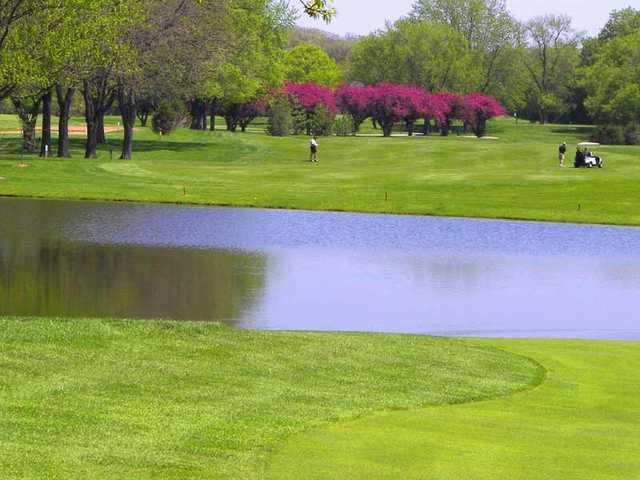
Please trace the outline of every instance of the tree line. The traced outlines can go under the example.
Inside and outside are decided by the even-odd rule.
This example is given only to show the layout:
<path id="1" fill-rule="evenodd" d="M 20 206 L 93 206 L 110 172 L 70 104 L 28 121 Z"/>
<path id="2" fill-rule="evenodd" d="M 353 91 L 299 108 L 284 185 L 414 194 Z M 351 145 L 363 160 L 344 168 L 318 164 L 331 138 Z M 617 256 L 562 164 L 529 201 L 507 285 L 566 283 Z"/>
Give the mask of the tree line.
<path id="1" fill-rule="evenodd" d="M 459 99 L 478 93 L 480 98 L 494 98 L 512 114 L 537 121 L 594 122 L 602 126 L 596 131 L 602 139 L 620 143 L 637 141 L 640 121 L 640 11 L 631 8 L 613 12 L 597 38 L 586 38 L 574 29 L 568 16 L 541 16 L 524 23 L 516 21 L 502 0 L 417 0 L 410 15 L 368 36 L 343 42 L 320 42 L 317 35 L 295 35 L 296 5 L 307 15 L 328 20 L 335 12 L 330 2 L 319 0 L 296 0 L 292 6 L 285 0 L 1 0 L 0 5 L 0 100 L 9 98 L 22 123 L 24 150 L 52 154 L 52 116 L 58 114 L 56 156 L 70 157 L 69 122 L 74 102 L 81 98 L 86 126 L 85 158 L 95 158 L 99 144 L 105 142 L 104 116 L 116 110 L 124 131 L 121 158 L 131 159 L 136 120 L 145 126 L 152 115 L 155 131 L 168 132 L 186 116 L 192 129 L 215 129 L 215 116 L 223 116 L 228 130 L 244 130 L 255 117 L 270 113 L 296 125 L 315 123 L 313 130 L 323 130 L 334 113 L 330 105 L 312 115 L 295 103 L 290 115 L 285 111 L 291 99 L 272 95 L 286 85 L 314 84 L 332 89 L 339 87 L 368 88 L 390 95 L 390 104 L 419 90 L 433 100 L 435 94 L 452 95 Z M 42 115 L 42 135 L 38 143 L 35 126 Z M 407 116 L 397 112 L 392 123 L 405 122 Z M 383 114 L 377 122 L 384 128 Z M 365 113 L 356 111 L 353 120 Z"/>
<path id="2" fill-rule="evenodd" d="M 82 99 L 86 127 L 85 158 L 96 158 L 98 145 L 105 142 L 104 116 L 115 108 L 119 114 L 124 132 L 121 159 L 131 159 L 133 146 L 134 126 L 137 119 L 144 125 L 152 112 L 175 112 L 175 105 L 182 104 L 189 108 L 193 128 L 207 128 L 207 115 L 220 113 L 230 120 L 241 117 L 248 104 L 284 81 L 284 69 L 280 60 L 285 51 L 289 33 L 298 14 L 294 6 L 283 0 L 1 0 L 0 5 L 0 100 L 10 98 L 23 127 L 23 150 L 44 155 L 52 151 L 52 117 L 55 112 L 59 116 L 56 155 L 62 158 L 70 157 L 69 124 L 73 102 L 79 95 Z M 323 0 L 297 0 L 296 4 L 305 14 L 327 20 L 335 13 L 331 3 Z M 42 114 L 42 135 L 38 146 L 36 135 L 36 121 Z"/>
<path id="3" fill-rule="evenodd" d="M 343 84 L 335 89 L 313 83 L 287 83 L 284 87 L 273 92 L 267 100 L 266 112 L 269 116 L 269 133 L 280 136 L 299 133 L 319 135 L 328 135 L 337 126 L 337 133 L 343 135 L 356 134 L 365 120 L 371 118 L 375 126 L 380 126 L 383 136 L 390 137 L 395 126 L 400 123 L 410 137 L 415 131 L 417 122 L 422 120 L 422 133 L 426 135 L 435 131 L 445 136 L 449 134 L 454 120 L 460 120 L 466 129 L 480 137 L 485 135 L 489 119 L 506 114 L 506 110 L 495 98 L 479 93 L 461 95 L 445 92 L 431 93 L 418 86 L 386 83 L 367 85 Z M 341 113 L 340 118 L 336 119 L 337 113 Z"/>
<path id="4" fill-rule="evenodd" d="M 640 53 L 640 10 L 629 8 L 611 12 L 609 19 L 597 37 L 589 38 L 575 29 L 569 17 L 552 15 L 539 16 L 524 22 L 516 20 L 508 9 L 504 0 L 416 0 L 410 14 L 381 30 L 350 43 L 350 53 L 336 55 L 330 46 L 336 42 L 316 41 L 317 35 L 305 35 L 310 41 L 327 49 L 341 69 L 344 81 L 368 84 L 386 82 L 416 85 L 431 91 L 449 91 L 457 93 L 478 92 L 495 97 L 512 113 L 529 120 L 541 122 L 594 123 L 602 126 L 601 131 L 620 138 L 626 131 L 629 143 L 640 122 L 638 57 Z M 322 78 L 306 78 L 321 83 Z"/>

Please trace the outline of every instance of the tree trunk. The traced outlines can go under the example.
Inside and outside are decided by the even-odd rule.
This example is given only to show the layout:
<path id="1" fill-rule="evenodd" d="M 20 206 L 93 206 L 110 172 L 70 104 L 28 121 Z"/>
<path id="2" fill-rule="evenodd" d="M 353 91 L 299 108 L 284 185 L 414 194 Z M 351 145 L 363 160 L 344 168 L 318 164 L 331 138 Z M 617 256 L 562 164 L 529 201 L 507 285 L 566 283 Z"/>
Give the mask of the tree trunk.
<path id="1" fill-rule="evenodd" d="M 140 121 L 141 127 L 146 127 L 147 125 L 149 113 L 145 111 L 143 112 L 138 111 L 137 114 L 137 116 Z"/>
<path id="2" fill-rule="evenodd" d="M 97 146 L 100 140 L 100 136 L 104 137 L 104 116 L 114 102 L 115 88 L 113 84 L 110 80 L 112 78 L 110 69 L 101 69 L 95 73 L 91 79 L 85 79 L 83 83 L 83 95 L 85 103 L 85 117 L 87 125 L 87 137 L 85 153 L 85 158 L 97 158 Z"/>
<path id="3" fill-rule="evenodd" d="M 440 125 L 440 132 L 442 136 L 449 136 L 451 128 L 451 120 L 448 119 Z"/>
<path id="4" fill-rule="evenodd" d="M 207 107 L 205 102 L 198 99 L 190 101 L 191 124 L 190 128 L 194 130 L 207 130 Z"/>
<path id="5" fill-rule="evenodd" d="M 28 99 L 14 98 L 13 102 L 22 125 L 23 149 L 24 153 L 34 153 L 38 151 L 37 139 L 36 136 L 36 127 L 37 119 L 40 109 L 40 105 L 42 98 L 36 100 Z"/>
<path id="6" fill-rule="evenodd" d="M 122 149 L 122 153 L 119 159 L 128 160 L 132 160 L 133 131 L 136 118 L 136 106 L 135 95 L 132 89 L 127 88 L 125 84 L 122 82 L 118 90 L 118 100 L 124 131 L 124 137 Z"/>
<path id="7" fill-rule="evenodd" d="M 424 120 L 423 129 L 423 134 L 426 136 L 430 134 L 431 132 L 431 123 L 429 119 L 425 118 Z"/>
<path id="8" fill-rule="evenodd" d="M 227 128 L 228 131 L 232 132 L 236 132 L 238 124 L 238 120 L 234 117 L 230 116 L 225 116 L 225 120 Z"/>
<path id="9" fill-rule="evenodd" d="M 87 135 L 85 153 L 85 158 L 89 159 L 93 159 L 97 158 L 97 132 L 95 122 L 93 119 L 87 119 Z"/>
<path id="10" fill-rule="evenodd" d="M 384 122 L 381 124 L 383 131 L 383 136 L 386 137 L 390 137 L 392 133 L 393 126 L 393 122 Z"/>
<path id="11" fill-rule="evenodd" d="M 37 115 L 29 115 L 22 119 L 23 152 L 28 153 L 35 153 L 37 150 L 37 138 L 36 131 Z"/>
<path id="12" fill-rule="evenodd" d="M 70 116 L 71 105 L 75 90 L 72 88 L 67 88 L 65 92 L 62 86 L 58 85 L 56 87 L 56 93 L 59 110 L 58 139 L 58 149 L 57 154 L 58 158 L 70 158 L 69 135 L 69 131 L 68 127 Z"/>
<path id="13" fill-rule="evenodd" d="M 208 128 L 208 116 L 207 114 L 208 106 L 205 101 L 202 104 L 202 108 L 200 113 L 201 115 L 201 120 L 202 130 L 207 130 Z"/>
<path id="14" fill-rule="evenodd" d="M 42 112 L 43 116 L 42 125 L 42 134 L 40 150 L 40 157 L 48 157 L 51 153 L 51 115 L 52 93 L 52 89 L 46 91 L 42 98 Z"/>
<path id="15" fill-rule="evenodd" d="M 104 117 L 106 113 L 102 112 L 97 115 L 96 122 L 96 138 L 98 144 L 106 144 L 106 139 L 104 123 Z"/>
<path id="16" fill-rule="evenodd" d="M 414 124 L 414 122 L 412 121 L 405 121 L 406 129 L 408 133 L 408 136 L 413 136 Z"/>
<path id="17" fill-rule="evenodd" d="M 97 131 L 95 106 L 89 90 L 88 81 L 85 80 L 85 84 L 83 92 L 85 103 L 85 117 L 87 129 L 87 134 L 85 150 L 85 158 L 97 158 Z"/>
<path id="18" fill-rule="evenodd" d="M 216 114 L 218 113 L 219 103 L 218 105 L 218 100 L 215 99 L 210 102 L 210 129 L 211 131 L 215 131 L 216 127 Z"/>

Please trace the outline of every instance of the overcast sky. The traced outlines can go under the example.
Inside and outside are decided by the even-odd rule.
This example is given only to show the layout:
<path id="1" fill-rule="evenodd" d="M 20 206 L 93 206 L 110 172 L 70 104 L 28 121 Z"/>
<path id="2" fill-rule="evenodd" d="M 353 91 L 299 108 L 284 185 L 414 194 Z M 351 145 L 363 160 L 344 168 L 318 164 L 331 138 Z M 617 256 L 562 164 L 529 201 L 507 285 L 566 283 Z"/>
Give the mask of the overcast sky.
<path id="1" fill-rule="evenodd" d="M 524 20 L 547 13 L 558 14 L 566 14 L 572 17 L 575 30 L 584 31 L 591 35 L 596 35 L 606 22 L 611 10 L 629 7 L 640 8 L 640 0 L 507 0 L 508 7 L 517 19 Z M 299 21 L 301 26 L 318 28 L 344 35 L 348 33 L 365 34 L 384 27 L 386 20 L 394 21 L 408 13 L 411 9 L 414 0 L 333 0 L 338 13 L 337 17 L 329 24 L 304 18 Z"/>

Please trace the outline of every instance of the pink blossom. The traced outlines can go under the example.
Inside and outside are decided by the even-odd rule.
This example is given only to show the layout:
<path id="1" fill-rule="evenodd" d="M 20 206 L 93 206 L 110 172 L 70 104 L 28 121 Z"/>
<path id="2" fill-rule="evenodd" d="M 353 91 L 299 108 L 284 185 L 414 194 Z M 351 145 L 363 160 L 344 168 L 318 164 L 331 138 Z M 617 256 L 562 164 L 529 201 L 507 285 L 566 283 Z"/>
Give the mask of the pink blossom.
<path id="1" fill-rule="evenodd" d="M 506 110 L 495 98 L 479 93 L 473 93 L 465 96 L 462 100 L 462 104 L 460 110 L 460 116 L 463 121 L 470 125 L 477 136 L 483 136 L 486 131 L 486 122 L 490 119 L 496 117 L 506 115 Z"/>
<path id="2" fill-rule="evenodd" d="M 337 106 L 341 112 L 349 114 L 353 119 L 357 131 L 363 121 L 371 115 L 371 103 L 374 92 L 373 86 L 362 86 L 343 84 L 336 91 L 335 96 Z"/>
<path id="3" fill-rule="evenodd" d="M 299 105 L 303 107 L 308 114 L 311 114 L 320 106 L 327 108 L 332 113 L 337 113 L 337 108 L 333 91 L 329 88 L 313 83 L 288 83 L 283 87 L 283 92 L 289 95 L 295 99 Z"/>

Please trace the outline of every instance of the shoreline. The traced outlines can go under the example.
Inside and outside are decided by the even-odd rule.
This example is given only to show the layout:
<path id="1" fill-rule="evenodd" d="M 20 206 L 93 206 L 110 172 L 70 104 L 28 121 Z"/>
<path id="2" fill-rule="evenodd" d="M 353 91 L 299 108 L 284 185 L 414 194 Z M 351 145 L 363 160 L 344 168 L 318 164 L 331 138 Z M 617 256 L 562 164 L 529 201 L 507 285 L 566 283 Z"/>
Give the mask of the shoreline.
<path id="1" fill-rule="evenodd" d="M 110 204 L 128 204 L 154 206 L 161 206 L 215 208 L 229 208 L 253 210 L 304 212 L 315 213 L 349 214 L 366 215 L 377 215 L 401 217 L 417 217 L 485 221 L 550 224 L 582 226 L 587 227 L 599 227 L 640 229 L 640 223 L 595 222 L 572 220 L 557 220 L 511 216 L 502 216 L 488 217 L 457 214 L 449 215 L 445 214 L 404 212 L 395 212 L 388 210 L 375 211 L 336 209 L 312 209 L 292 206 L 266 205 L 260 205 L 249 203 L 214 203 L 191 201 L 184 202 L 164 200 L 157 201 L 149 200 L 137 200 L 128 198 L 78 197 L 69 197 L 11 194 L 0 192 L 0 199 L 22 199 L 36 201 L 40 200 L 51 201 L 99 203 Z"/>

